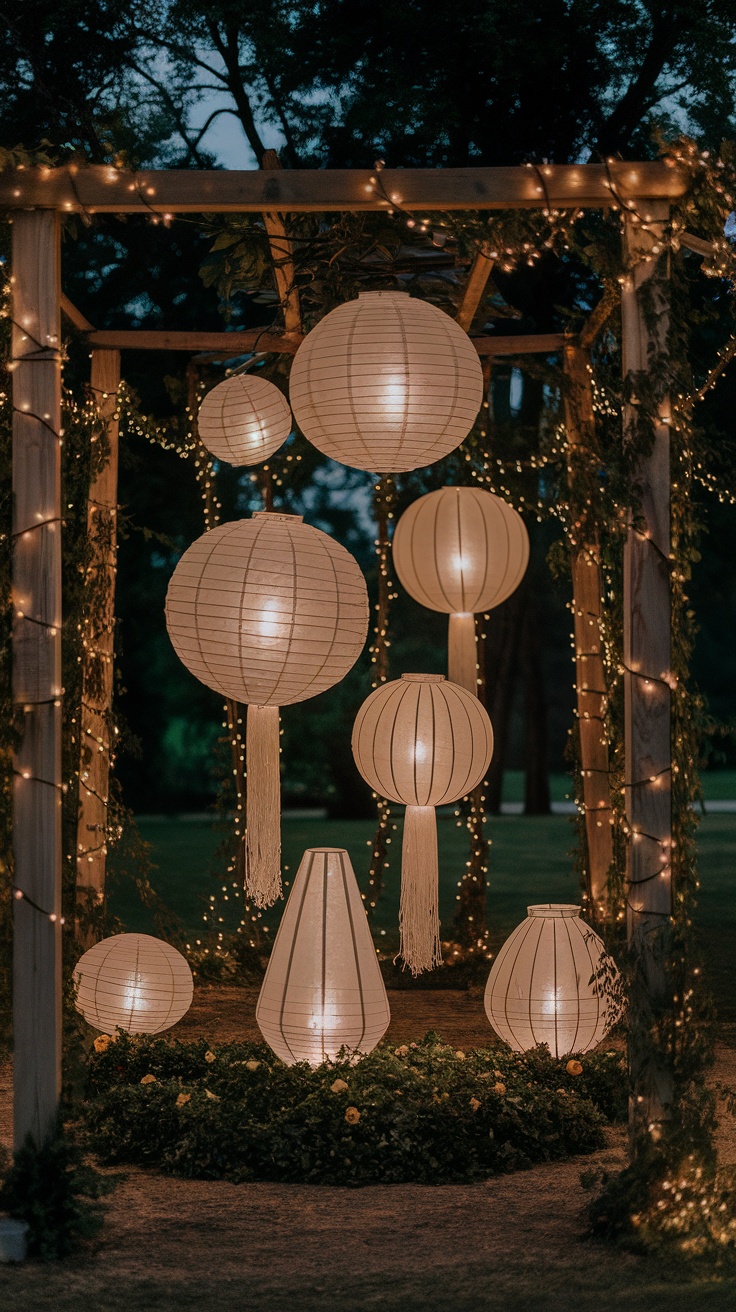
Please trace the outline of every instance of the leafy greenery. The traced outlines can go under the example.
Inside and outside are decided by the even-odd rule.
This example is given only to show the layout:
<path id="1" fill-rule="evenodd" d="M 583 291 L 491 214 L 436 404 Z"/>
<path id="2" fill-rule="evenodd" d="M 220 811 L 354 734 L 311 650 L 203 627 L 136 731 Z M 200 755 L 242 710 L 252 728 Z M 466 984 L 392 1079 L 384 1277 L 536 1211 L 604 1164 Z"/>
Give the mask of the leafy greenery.
<path id="1" fill-rule="evenodd" d="M 83 1113 L 88 1143 L 103 1161 L 146 1165 L 177 1174 L 196 1177 L 361 1185 L 407 1181 L 430 1184 L 466 1181 L 598 1149 L 604 1142 L 604 1125 L 625 1115 L 625 1077 L 622 1054 L 614 1050 L 581 1057 L 579 1066 L 551 1059 L 545 1047 L 518 1057 L 500 1046 L 461 1053 L 442 1044 L 437 1035 L 429 1032 L 421 1042 L 392 1048 L 384 1044 L 356 1065 L 340 1060 L 311 1069 L 305 1064 L 287 1068 L 263 1044 L 233 1043 L 209 1048 L 205 1041 L 186 1044 L 120 1035 L 91 1058 L 89 1094 Z"/>
<path id="2" fill-rule="evenodd" d="M 97 1234 L 103 1223 L 103 1208 L 98 1200 L 116 1184 L 114 1177 L 101 1175 L 99 1171 L 86 1161 L 80 1146 L 60 1127 L 39 1149 L 30 1140 L 19 1150 L 4 1177 L 0 1191 L 0 1208 L 7 1210 L 12 1217 L 29 1224 L 29 1255 L 45 1261 L 63 1258 Z"/>

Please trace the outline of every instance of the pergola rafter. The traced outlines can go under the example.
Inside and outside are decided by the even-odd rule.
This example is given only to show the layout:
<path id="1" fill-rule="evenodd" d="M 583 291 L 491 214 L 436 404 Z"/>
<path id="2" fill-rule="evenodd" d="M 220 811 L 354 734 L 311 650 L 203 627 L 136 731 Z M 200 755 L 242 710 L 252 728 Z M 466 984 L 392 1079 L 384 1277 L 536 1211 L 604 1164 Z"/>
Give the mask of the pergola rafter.
<path id="1" fill-rule="evenodd" d="M 555 165 L 433 170 L 369 170 L 151 171 L 132 174 L 107 166 L 19 169 L 0 172 L 0 206 L 14 218 L 13 255 L 14 628 L 13 645 L 15 696 L 24 709 L 22 738 L 15 763 L 15 879 L 19 892 L 14 931 L 15 1144 L 19 1146 L 29 1133 L 38 1144 L 54 1126 L 60 1069 L 61 716 L 59 678 L 61 603 L 60 538 L 60 316 L 62 309 L 95 350 L 168 349 L 232 356 L 255 348 L 294 351 L 298 345 L 296 303 L 284 276 L 279 289 L 291 332 L 201 333 L 96 331 L 60 293 L 60 214 L 136 213 L 163 220 L 178 213 L 260 213 L 271 217 L 269 236 L 289 254 L 288 235 L 280 217 L 292 213 L 411 210 L 420 212 L 606 208 L 612 204 L 635 205 L 647 222 L 666 225 L 670 204 L 687 190 L 684 173 L 666 164 L 609 162 L 603 165 Z M 631 825 L 645 822 L 659 845 L 667 842 L 671 824 L 670 801 L 669 689 L 666 684 L 670 602 L 667 529 L 670 494 L 668 415 L 661 413 L 653 453 L 644 470 L 646 534 L 631 526 L 625 561 L 626 589 L 627 808 Z M 644 272 L 624 286 L 621 302 L 626 370 L 640 370 L 661 347 L 668 305 L 661 289 L 657 329 L 643 312 Z M 669 865 L 652 878 L 641 854 L 631 868 L 636 884 L 631 936 L 635 941 L 671 914 Z M 473 339 L 483 356 L 559 351 L 573 339 L 559 334 Z M 465 315 L 468 327 L 490 271 L 485 257 L 473 267 L 466 290 Z M 642 1074 L 640 1115 L 657 1120 L 668 1095 Z M 625 217 L 628 252 L 635 257 L 644 255 L 652 239 Z M 656 774 L 657 800 L 649 801 L 647 785 Z M 657 684 L 654 698 L 645 690 L 648 673 Z"/>

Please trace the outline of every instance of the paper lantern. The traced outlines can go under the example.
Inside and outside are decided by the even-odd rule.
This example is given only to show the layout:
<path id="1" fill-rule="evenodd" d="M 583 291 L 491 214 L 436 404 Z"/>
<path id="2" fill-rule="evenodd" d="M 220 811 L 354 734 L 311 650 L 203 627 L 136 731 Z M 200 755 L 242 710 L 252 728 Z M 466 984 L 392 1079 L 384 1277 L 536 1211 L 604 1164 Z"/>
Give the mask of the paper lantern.
<path id="1" fill-rule="evenodd" d="M 257 464 L 267 459 L 280 448 L 291 432 L 292 420 L 290 408 L 284 395 L 270 381 L 253 374 L 236 374 L 218 384 L 204 397 L 198 413 L 198 431 L 203 444 L 217 459 L 238 467 Z"/>
<path id="2" fill-rule="evenodd" d="M 120 1029 L 130 1033 L 154 1034 L 170 1028 L 184 1016 L 190 1007 L 193 995 L 192 973 L 186 959 L 170 944 L 146 934 L 127 933 L 104 939 L 85 952 L 75 967 L 74 977 L 77 987 L 76 1006 L 90 1025 L 96 1029 L 111 1034 Z"/>
<path id="3" fill-rule="evenodd" d="M 367 292 L 333 310 L 313 328 L 297 351 L 290 373 L 290 396 L 293 413 L 304 435 L 324 454 L 351 467 L 378 472 L 404 472 L 432 464 L 450 453 L 470 433 L 483 397 L 482 371 L 477 354 L 465 332 L 446 314 L 430 304 L 400 291 Z"/>
<path id="4" fill-rule="evenodd" d="M 343 546 L 294 515 L 260 511 L 251 518 L 217 526 L 194 542 L 182 556 L 170 581 L 166 601 L 166 623 L 174 648 L 186 667 L 202 682 L 228 699 L 248 704 L 246 735 L 247 777 L 246 888 L 255 905 L 269 906 L 281 892 L 280 856 L 279 707 L 313 697 L 338 683 L 354 664 L 364 645 L 368 626 L 367 590 L 359 566 Z"/>
<path id="5" fill-rule="evenodd" d="M 476 697 L 437 674 L 404 674 L 401 679 L 380 686 L 367 698 L 357 714 L 352 737 L 353 754 L 360 773 L 378 795 L 406 805 L 402 847 L 402 871 L 400 912 L 401 956 L 415 975 L 442 963 L 439 936 L 437 838 L 434 807 L 453 802 L 471 791 L 483 780 L 493 752 L 493 733 L 489 717 Z"/>
<path id="6" fill-rule="evenodd" d="M 515 509 L 489 491 L 471 487 L 445 487 L 418 498 L 400 517 L 393 537 L 392 552 L 397 575 L 407 592 L 422 606 L 449 614 L 448 673 L 450 680 L 477 693 L 477 665 L 474 613 L 488 610 L 502 603 L 514 592 L 523 577 L 529 560 L 529 538 L 524 522 Z"/>
<path id="7" fill-rule="evenodd" d="M 372 1050 L 388 1028 L 390 1017 L 389 1005 L 363 903 L 347 851 L 336 848 L 316 848 L 305 851 L 288 899 L 270 957 L 256 1009 L 256 1019 L 267 1043 L 288 1066 L 304 1060 L 314 1066 L 328 1059 L 335 1059 L 342 1048 L 363 1056 Z"/>
<path id="8" fill-rule="evenodd" d="M 547 904 L 528 907 L 528 915 L 501 947 L 486 985 L 484 1004 L 490 1022 L 496 1033 L 518 1053 L 545 1043 L 555 1058 L 571 1052 L 585 1052 L 599 1044 L 618 1017 L 618 1006 L 611 994 L 610 986 L 618 974 L 601 938 L 580 919 L 580 906 Z M 597 976 L 605 961 L 607 978 Z"/>

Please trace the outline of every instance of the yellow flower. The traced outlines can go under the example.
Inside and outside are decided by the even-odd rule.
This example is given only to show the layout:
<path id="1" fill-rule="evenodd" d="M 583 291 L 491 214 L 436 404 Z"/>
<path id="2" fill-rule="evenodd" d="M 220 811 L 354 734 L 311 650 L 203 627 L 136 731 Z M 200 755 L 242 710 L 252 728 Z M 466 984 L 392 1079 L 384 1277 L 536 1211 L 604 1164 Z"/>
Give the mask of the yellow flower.
<path id="1" fill-rule="evenodd" d="M 216 1060 L 216 1054 L 209 1050 L 204 1054 L 205 1061 L 210 1064 Z"/>
<path id="2" fill-rule="evenodd" d="M 583 1067 L 581 1063 L 574 1059 L 570 1059 L 566 1065 L 566 1070 L 569 1075 L 574 1076 L 580 1076 L 583 1072 Z"/>
<path id="3" fill-rule="evenodd" d="M 189 1102 L 191 1098 L 191 1094 L 181 1092 L 178 1096 L 176 1100 L 176 1107 L 182 1107 Z"/>
<path id="4" fill-rule="evenodd" d="M 504 1096 L 506 1093 L 506 1086 L 501 1082 L 497 1082 L 493 1087 L 493 1092 L 499 1096 Z"/>
<path id="5" fill-rule="evenodd" d="M 355 1106 L 351 1106 L 346 1109 L 344 1120 L 349 1124 L 356 1124 L 360 1119 L 360 1112 Z"/>
<path id="6" fill-rule="evenodd" d="M 340 1093 L 348 1090 L 348 1083 L 338 1077 L 332 1084 L 330 1088 L 333 1093 Z"/>
<path id="7" fill-rule="evenodd" d="M 104 1053 L 108 1049 L 113 1040 L 111 1036 L 103 1033 L 98 1036 L 94 1041 L 94 1048 L 97 1053 Z"/>
<path id="8" fill-rule="evenodd" d="M 211 1100 L 218 1101 L 220 1100 L 219 1096 L 214 1094 L 207 1089 L 205 1089 L 206 1097 Z"/>
<path id="9" fill-rule="evenodd" d="M 149 1073 L 142 1077 L 140 1081 L 141 1085 L 147 1085 L 156 1082 L 156 1078 L 153 1074 Z"/>
<path id="10" fill-rule="evenodd" d="M 245 1063 L 246 1067 L 249 1071 L 254 1071 L 258 1069 L 260 1065 L 260 1061 L 254 1059 L 250 1059 Z"/>
<path id="11" fill-rule="evenodd" d="M 401 1057 L 407 1057 L 409 1052 L 409 1046 L 405 1045 L 401 1045 L 394 1050 L 394 1055 Z"/>
<path id="12" fill-rule="evenodd" d="M 481 1107 L 481 1102 L 477 1098 L 471 1097 L 469 1104 L 474 1113 Z"/>
<path id="13" fill-rule="evenodd" d="M 466 1060 L 466 1055 L 463 1050 L 457 1050 L 454 1054 L 455 1058 L 459 1060 Z"/>

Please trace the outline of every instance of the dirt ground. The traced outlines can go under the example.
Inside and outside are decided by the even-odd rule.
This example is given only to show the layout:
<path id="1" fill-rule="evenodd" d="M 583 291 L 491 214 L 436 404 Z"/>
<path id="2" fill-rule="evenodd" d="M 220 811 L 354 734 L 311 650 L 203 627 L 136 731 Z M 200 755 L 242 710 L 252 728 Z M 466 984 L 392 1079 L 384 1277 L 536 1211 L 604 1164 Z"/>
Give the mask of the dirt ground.
<path id="1" fill-rule="evenodd" d="M 717 1279 L 703 1272 L 682 1271 L 581 1239 L 581 1211 L 587 1198 L 579 1182 L 580 1170 L 596 1163 L 615 1170 L 624 1160 L 624 1136 L 616 1131 L 604 1151 L 592 1157 L 532 1169 L 471 1186 L 425 1187 L 411 1185 L 356 1189 L 178 1180 L 131 1168 L 109 1201 L 106 1227 L 96 1251 L 63 1264 L 0 1269 L 0 1308 L 19 1312 L 183 1312 L 203 1308 L 208 1312 L 354 1312 L 426 1312 L 565 1311 L 586 1312 L 736 1312 L 736 1277 Z M 431 1027 L 458 1048 L 487 1043 L 489 1033 L 480 998 L 449 991 L 391 993 L 392 1023 L 389 1034 L 397 1043 L 418 1037 Z M 254 1018 L 255 993 L 241 989 L 215 988 L 199 990 L 189 1015 L 171 1033 L 184 1039 L 204 1035 L 213 1041 L 257 1035 Z M 10 1070 L 0 1071 L 0 1133 L 7 1142 L 10 1126 Z M 736 1085 L 736 1048 L 720 1046 L 716 1077 Z M 722 1160 L 736 1164 L 736 1135 L 730 1120 L 722 1126 Z"/>

